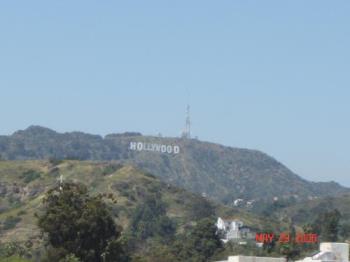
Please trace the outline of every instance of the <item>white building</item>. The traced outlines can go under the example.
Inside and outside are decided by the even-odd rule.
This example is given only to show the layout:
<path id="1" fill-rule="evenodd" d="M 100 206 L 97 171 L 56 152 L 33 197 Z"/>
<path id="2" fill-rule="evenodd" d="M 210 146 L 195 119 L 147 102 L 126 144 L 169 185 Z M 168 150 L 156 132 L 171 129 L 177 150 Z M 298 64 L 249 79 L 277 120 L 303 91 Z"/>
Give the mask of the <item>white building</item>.
<path id="1" fill-rule="evenodd" d="M 320 252 L 316 254 L 311 257 L 308 257 L 302 260 L 296 261 L 297 262 L 326 262 L 324 261 L 331 262 L 348 262 L 349 260 L 349 244 L 345 243 L 321 243 L 320 246 Z"/>
<path id="2" fill-rule="evenodd" d="M 302 260 L 294 261 L 297 262 L 349 262 L 349 244 L 345 243 L 321 243 L 320 246 L 320 252 L 319 252 L 311 257 L 308 257 Z M 261 257 L 247 256 L 229 256 L 228 260 L 220 261 L 215 262 L 286 262 L 286 258 Z"/>
<path id="3" fill-rule="evenodd" d="M 245 256 L 232 256 L 228 257 L 228 260 L 220 261 L 215 261 L 218 262 L 286 262 L 286 259 L 284 258 L 266 257 Z"/>
<path id="4" fill-rule="evenodd" d="M 239 205 L 243 204 L 244 200 L 242 199 L 236 199 L 235 201 L 234 199 L 233 205 L 236 206 L 241 206 Z"/>
<path id="5" fill-rule="evenodd" d="M 253 238 L 249 228 L 245 226 L 244 225 L 242 221 L 236 220 L 226 220 L 219 217 L 216 224 L 218 231 L 222 236 L 222 241 L 226 243 L 230 240 L 248 239 Z"/>

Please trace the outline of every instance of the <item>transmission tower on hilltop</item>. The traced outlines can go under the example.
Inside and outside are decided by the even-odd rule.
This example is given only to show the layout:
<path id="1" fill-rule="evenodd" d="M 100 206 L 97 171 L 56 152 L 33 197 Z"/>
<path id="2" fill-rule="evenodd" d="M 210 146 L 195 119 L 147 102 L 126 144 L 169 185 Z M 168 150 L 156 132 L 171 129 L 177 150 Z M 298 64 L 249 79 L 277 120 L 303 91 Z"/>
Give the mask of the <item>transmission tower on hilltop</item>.
<path id="1" fill-rule="evenodd" d="M 190 106 L 188 105 L 187 104 L 186 115 L 185 127 L 182 133 L 182 138 L 185 138 L 190 139 L 191 137 L 191 128 L 190 111 Z"/>

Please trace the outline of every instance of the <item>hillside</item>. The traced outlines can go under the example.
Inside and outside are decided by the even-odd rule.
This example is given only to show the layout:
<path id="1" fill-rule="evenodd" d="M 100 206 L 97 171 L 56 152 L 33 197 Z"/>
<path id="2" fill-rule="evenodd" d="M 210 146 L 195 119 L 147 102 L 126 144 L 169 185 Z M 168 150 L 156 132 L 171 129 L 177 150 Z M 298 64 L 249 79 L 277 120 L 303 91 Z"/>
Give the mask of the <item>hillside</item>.
<path id="1" fill-rule="evenodd" d="M 280 207 L 275 210 L 273 215 L 277 218 L 289 217 L 293 221 L 298 224 L 303 224 L 312 223 L 321 213 L 328 212 L 335 209 L 339 210 L 341 214 L 341 224 L 346 225 L 346 229 L 350 231 L 350 194 L 346 194 L 341 196 L 335 197 L 328 197 L 324 198 L 305 201 L 302 203 L 297 203 Z"/>
<path id="2" fill-rule="evenodd" d="M 2 228 L 0 240 L 23 240 L 38 237 L 38 232 L 34 216 L 34 212 L 40 212 L 42 199 L 46 191 L 59 183 L 59 175 L 63 176 L 65 181 L 71 181 L 85 184 L 94 195 L 99 193 L 107 195 L 112 194 L 116 201 L 112 206 L 112 210 L 118 224 L 127 229 L 132 210 L 141 203 L 146 195 L 157 192 L 162 200 L 166 203 L 168 216 L 183 226 L 196 219 L 194 212 L 201 209 L 199 205 L 205 205 L 207 200 L 202 197 L 163 183 L 157 178 L 150 174 L 145 173 L 129 165 L 125 166 L 113 163 L 77 161 L 64 161 L 56 165 L 46 161 L 0 161 L 0 175 L 1 179 L 0 186 L 0 229 Z M 263 228 L 272 222 L 247 213 L 211 202 L 212 215 L 242 219 L 246 224 L 256 228 Z M 13 228 L 4 229 L 5 219 L 11 216 L 20 218 Z"/>
<path id="3" fill-rule="evenodd" d="M 307 181 L 295 174 L 282 164 L 266 154 L 255 150 L 233 148 L 192 139 L 168 138 L 143 136 L 138 133 L 110 134 L 105 137 L 78 132 L 66 133 L 61 134 L 47 128 L 32 126 L 25 130 L 16 132 L 12 136 L 0 136 L 0 152 L 2 159 L 14 160 L 35 159 L 47 159 L 52 158 L 61 159 L 98 160 L 115 160 L 120 163 L 133 165 L 160 178 L 165 182 L 184 188 L 192 192 L 204 194 L 214 199 L 230 205 L 234 199 L 241 198 L 248 200 L 266 199 L 270 200 L 274 197 L 304 199 L 312 197 L 335 196 L 350 192 L 349 189 L 345 188 L 334 182 L 324 183 L 318 183 Z M 178 154 L 147 151 L 130 150 L 130 142 L 158 143 L 167 145 L 178 146 L 180 151 Z"/>
<path id="4" fill-rule="evenodd" d="M 166 205 L 167 215 L 176 222 L 179 230 L 200 218 L 202 212 L 201 208 L 207 206 L 207 200 L 184 190 L 165 184 L 155 177 L 145 173 L 131 166 L 123 166 L 112 163 L 108 163 L 81 161 L 64 161 L 58 164 L 45 161 L 0 161 L 0 242 L 18 241 L 22 242 L 29 240 L 36 245 L 40 245 L 40 238 L 34 214 L 41 211 L 43 196 L 48 189 L 58 184 L 58 179 L 61 174 L 65 181 L 79 182 L 87 185 L 92 194 L 99 194 L 112 195 L 116 202 L 111 203 L 112 212 L 118 225 L 125 229 L 129 228 L 130 218 L 136 206 L 143 203 L 145 197 L 151 193 L 157 192 Z M 254 228 L 259 229 L 279 225 L 272 221 L 234 209 L 210 203 L 213 217 L 220 216 L 240 219 Z"/>

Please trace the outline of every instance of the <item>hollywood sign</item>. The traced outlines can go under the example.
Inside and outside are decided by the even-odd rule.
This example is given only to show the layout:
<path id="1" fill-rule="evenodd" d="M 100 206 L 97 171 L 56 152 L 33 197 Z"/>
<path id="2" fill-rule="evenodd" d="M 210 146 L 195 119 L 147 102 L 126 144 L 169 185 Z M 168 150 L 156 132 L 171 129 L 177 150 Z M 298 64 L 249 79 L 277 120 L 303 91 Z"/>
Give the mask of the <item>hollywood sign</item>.
<path id="1" fill-rule="evenodd" d="M 154 143 L 134 142 L 130 142 L 129 150 L 140 151 L 148 151 L 164 153 L 173 154 L 178 154 L 180 151 L 180 147 L 176 145 L 155 144 Z"/>

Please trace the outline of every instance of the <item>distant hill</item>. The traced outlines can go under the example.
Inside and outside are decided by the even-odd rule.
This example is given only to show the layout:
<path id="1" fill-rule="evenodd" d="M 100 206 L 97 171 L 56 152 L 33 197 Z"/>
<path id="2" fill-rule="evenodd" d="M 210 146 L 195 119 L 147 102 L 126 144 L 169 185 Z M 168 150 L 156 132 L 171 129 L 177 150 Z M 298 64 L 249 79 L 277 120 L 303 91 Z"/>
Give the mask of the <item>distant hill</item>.
<path id="1" fill-rule="evenodd" d="M 214 199 L 230 205 L 234 199 L 241 198 L 248 200 L 268 199 L 272 201 L 273 197 L 303 199 L 316 197 L 335 196 L 350 192 L 348 188 L 343 187 L 334 182 L 324 183 L 317 183 L 308 181 L 295 174 L 281 163 L 264 153 L 254 150 L 233 148 L 192 139 L 170 138 L 143 136 L 139 133 L 130 132 L 122 134 L 112 134 L 104 137 L 77 132 L 65 133 L 59 133 L 43 127 L 31 126 L 25 130 L 16 132 L 10 136 L 0 136 L 0 152 L 1 158 L 7 160 L 44 159 L 53 158 L 57 159 L 102 160 L 115 160 L 125 164 L 130 164 L 160 177 L 163 181 L 186 189 L 196 193 L 204 194 Z M 152 143 L 179 146 L 179 154 L 155 152 L 149 150 L 153 148 L 147 148 L 149 151 L 130 150 L 130 142 Z"/>
<path id="2" fill-rule="evenodd" d="M 312 223 L 320 214 L 331 211 L 337 208 L 341 213 L 341 223 L 347 225 L 349 231 L 350 233 L 350 194 L 346 194 L 341 196 L 335 197 L 328 197 L 317 199 L 309 200 L 302 203 L 296 203 L 280 207 L 276 209 L 273 213 L 276 219 L 281 219 L 285 217 L 288 217 L 297 224 L 303 224 Z"/>

